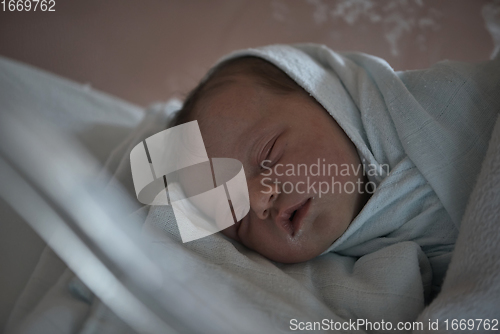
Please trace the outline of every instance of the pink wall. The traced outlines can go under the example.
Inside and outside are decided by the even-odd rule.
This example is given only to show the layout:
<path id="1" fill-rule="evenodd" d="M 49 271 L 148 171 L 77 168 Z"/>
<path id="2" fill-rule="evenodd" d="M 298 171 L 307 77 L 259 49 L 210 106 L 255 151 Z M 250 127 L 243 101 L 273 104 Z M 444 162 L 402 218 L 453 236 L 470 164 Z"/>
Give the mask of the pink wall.
<path id="1" fill-rule="evenodd" d="M 481 13 L 482 6 L 490 1 L 480 0 L 245 0 L 56 0 L 55 12 L 0 12 L 0 54 L 32 64 L 80 82 L 89 83 L 95 88 L 141 105 L 175 96 L 183 97 L 219 57 L 235 49 L 275 43 L 313 42 L 325 44 L 338 51 L 361 51 L 383 57 L 397 70 L 423 68 L 443 59 L 478 61 L 488 59 L 493 48 L 492 40 L 485 28 Z"/>

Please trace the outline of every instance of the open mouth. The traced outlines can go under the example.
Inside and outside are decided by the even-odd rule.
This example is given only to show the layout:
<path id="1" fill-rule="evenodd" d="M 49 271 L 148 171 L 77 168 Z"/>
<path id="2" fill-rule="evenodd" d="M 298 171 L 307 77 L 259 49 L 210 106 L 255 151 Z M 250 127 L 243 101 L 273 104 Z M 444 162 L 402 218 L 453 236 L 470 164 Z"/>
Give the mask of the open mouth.
<path id="1" fill-rule="evenodd" d="M 293 236 L 300 230 L 302 226 L 309 209 L 311 201 L 311 198 L 308 199 L 301 203 L 289 209 L 289 210 L 293 210 L 287 220 L 283 221 L 283 225 L 286 231 L 292 236 Z"/>

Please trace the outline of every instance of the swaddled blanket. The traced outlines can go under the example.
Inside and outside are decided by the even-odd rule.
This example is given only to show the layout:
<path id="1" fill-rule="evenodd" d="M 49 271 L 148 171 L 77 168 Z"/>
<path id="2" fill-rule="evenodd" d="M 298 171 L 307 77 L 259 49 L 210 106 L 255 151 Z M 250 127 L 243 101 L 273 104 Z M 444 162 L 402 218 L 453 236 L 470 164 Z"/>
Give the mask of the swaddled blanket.
<path id="1" fill-rule="evenodd" d="M 250 55 L 264 58 L 279 67 L 315 98 L 333 117 L 357 147 L 369 179 L 377 187 L 374 194 L 347 230 L 328 250 L 345 255 L 362 256 L 399 242 L 411 240 L 417 243 L 429 258 L 432 267 L 434 290 L 438 291 L 449 263 L 463 213 L 486 151 L 491 132 L 500 108 L 500 60 L 485 62 L 477 65 L 445 61 L 426 70 L 395 73 L 383 59 L 359 53 L 339 54 L 321 45 L 307 44 L 293 46 L 273 46 L 236 52 L 223 59 Z"/>

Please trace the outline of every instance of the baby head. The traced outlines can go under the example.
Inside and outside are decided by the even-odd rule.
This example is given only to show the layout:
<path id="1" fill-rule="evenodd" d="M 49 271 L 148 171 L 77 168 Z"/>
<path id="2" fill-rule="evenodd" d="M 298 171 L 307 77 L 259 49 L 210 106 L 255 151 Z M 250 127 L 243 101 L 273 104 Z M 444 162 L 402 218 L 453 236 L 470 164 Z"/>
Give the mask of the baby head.
<path id="1" fill-rule="evenodd" d="M 218 65 L 204 81 L 190 93 L 174 122 L 173 126 L 194 120 L 198 121 L 209 158 L 221 157 L 238 159 L 244 165 L 250 200 L 250 211 L 241 221 L 226 229 L 222 233 L 276 262 L 293 263 L 309 260 L 321 254 L 338 238 L 342 235 L 366 202 L 361 164 L 356 148 L 344 132 L 320 104 L 281 70 L 265 60 L 255 57 L 242 57 L 229 60 Z"/>

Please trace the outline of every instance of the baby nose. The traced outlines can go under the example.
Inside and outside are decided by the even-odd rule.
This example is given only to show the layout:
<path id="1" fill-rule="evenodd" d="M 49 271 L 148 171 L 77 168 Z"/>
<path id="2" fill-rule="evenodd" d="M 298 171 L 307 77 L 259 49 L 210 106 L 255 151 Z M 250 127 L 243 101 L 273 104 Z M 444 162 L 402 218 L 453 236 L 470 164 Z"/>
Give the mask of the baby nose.
<path id="1" fill-rule="evenodd" d="M 273 205 L 276 200 L 279 193 L 279 188 L 277 183 L 271 183 L 268 179 L 267 181 L 261 177 L 257 177 L 249 182 L 249 187 L 250 207 L 260 219 L 266 219 L 270 215 L 270 211 Z"/>

